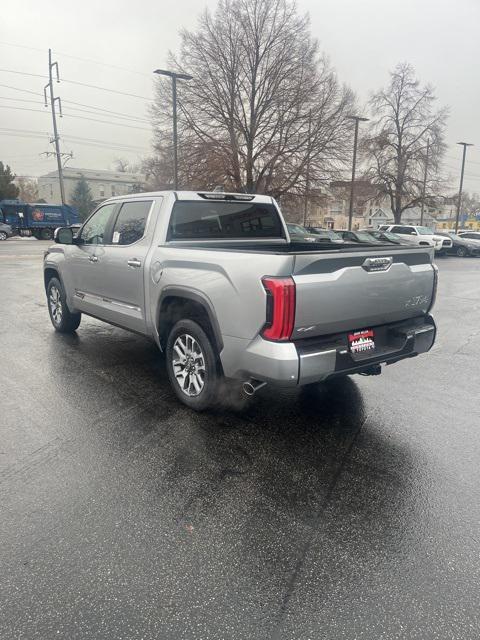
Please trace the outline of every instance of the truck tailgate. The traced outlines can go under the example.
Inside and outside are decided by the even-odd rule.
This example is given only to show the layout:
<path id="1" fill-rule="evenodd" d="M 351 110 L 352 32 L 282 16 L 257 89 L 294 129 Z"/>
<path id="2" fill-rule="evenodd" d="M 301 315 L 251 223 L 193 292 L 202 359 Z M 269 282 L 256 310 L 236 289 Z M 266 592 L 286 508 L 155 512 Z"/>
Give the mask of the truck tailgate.
<path id="1" fill-rule="evenodd" d="M 346 249 L 336 252 L 325 252 L 296 254 L 294 263 L 293 278 L 296 284 L 296 310 L 295 323 L 292 339 L 298 339 L 360 329 L 403 320 L 427 313 L 432 301 L 434 284 L 433 249 L 400 246 L 373 248 L 368 247 Z"/>

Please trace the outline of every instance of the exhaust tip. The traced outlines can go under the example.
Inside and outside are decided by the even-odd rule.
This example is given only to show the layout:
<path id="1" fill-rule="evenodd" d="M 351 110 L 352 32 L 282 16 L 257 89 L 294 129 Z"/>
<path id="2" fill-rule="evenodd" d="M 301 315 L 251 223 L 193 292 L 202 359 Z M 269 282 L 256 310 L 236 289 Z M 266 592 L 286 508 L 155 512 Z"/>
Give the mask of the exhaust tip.
<path id="1" fill-rule="evenodd" d="M 254 395 L 256 390 L 254 386 L 251 382 L 245 382 L 242 387 L 244 392 L 247 396 L 252 396 Z"/>
<path id="2" fill-rule="evenodd" d="M 242 386 L 244 393 L 248 396 L 253 396 L 260 388 L 264 387 L 268 383 L 252 379 L 251 380 L 244 382 Z"/>

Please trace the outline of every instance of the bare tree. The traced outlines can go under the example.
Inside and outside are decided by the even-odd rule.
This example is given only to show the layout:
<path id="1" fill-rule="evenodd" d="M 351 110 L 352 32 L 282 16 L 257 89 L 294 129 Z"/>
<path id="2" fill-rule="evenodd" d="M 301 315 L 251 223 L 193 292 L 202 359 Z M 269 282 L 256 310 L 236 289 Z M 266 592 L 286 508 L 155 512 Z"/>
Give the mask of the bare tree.
<path id="1" fill-rule="evenodd" d="M 23 201 L 28 203 L 37 202 L 39 197 L 38 188 L 38 184 L 36 180 L 22 177 L 16 179 L 16 183 L 19 190 L 18 198 Z"/>
<path id="2" fill-rule="evenodd" d="M 289 0 L 220 0 L 213 15 L 208 10 L 201 14 L 197 31 L 181 31 L 181 48 L 179 58 L 171 56 L 170 65 L 176 70 L 190 73 L 194 80 L 179 84 L 180 146 L 180 171 L 183 185 L 206 187 L 218 184 L 237 191 L 263 192 L 278 196 L 304 190 L 307 178 L 312 186 L 321 181 L 328 182 L 337 172 L 349 150 L 350 140 L 349 124 L 344 117 L 352 108 L 354 94 L 346 87 L 340 85 L 326 58 L 319 55 L 317 42 L 310 37 L 308 17 L 298 15 L 295 4 Z M 171 150 L 171 110 L 169 81 L 159 77 L 153 114 L 156 136 L 157 166 L 168 167 Z"/>
<path id="3" fill-rule="evenodd" d="M 121 157 L 117 157 L 114 161 L 114 170 L 119 173 L 137 173 L 141 172 L 141 165 L 142 165 L 141 161 L 137 162 L 132 162 L 125 158 Z"/>
<path id="4" fill-rule="evenodd" d="M 427 146 L 428 141 L 429 153 L 425 200 L 430 200 L 439 190 L 441 184 L 440 171 L 442 157 L 445 150 L 444 134 L 448 112 L 446 108 L 435 110 L 436 97 L 431 86 L 421 86 L 411 65 L 404 63 L 398 65 L 390 75 L 390 83 L 371 98 L 370 105 L 373 116 L 372 123 L 364 143 L 364 148 L 369 164 L 368 175 L 381 191 L 388 196 L 396 224 L 400 222 L 402 214 L 405 210 L 418 205 L 422 202 Z"/>

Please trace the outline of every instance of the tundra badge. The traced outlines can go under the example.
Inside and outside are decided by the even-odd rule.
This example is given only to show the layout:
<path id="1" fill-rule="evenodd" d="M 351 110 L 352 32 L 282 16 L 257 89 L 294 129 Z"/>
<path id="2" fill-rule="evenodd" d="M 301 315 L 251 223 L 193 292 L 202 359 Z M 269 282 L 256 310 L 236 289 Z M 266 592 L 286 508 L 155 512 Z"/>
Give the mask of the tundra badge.
<path id="1" fill-rule="evenodd" d="M 363 262 L 362 266 L 366 271 L 370 272 L 387 271 L 390 267 L 392 265 L 393 259 L 392 257 L 375 257 L 373 258 L 368 258 Z"/>

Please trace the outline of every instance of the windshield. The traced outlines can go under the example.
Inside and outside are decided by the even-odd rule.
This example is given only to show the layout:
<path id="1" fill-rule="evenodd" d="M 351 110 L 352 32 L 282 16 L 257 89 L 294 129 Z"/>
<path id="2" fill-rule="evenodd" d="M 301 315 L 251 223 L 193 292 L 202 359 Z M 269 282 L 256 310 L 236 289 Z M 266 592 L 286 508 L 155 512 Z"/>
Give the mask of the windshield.
<path id="1" fill-rule="evenodd" d="M 342 238 L 336 233 L 330 230 L 324 229 L 320 229 L 316 228 L 313 233 L 316 235 L 321 236 L 319 237 L 327 238 L 333 241 L 342 241 Z"/>
<path id="2" fill-rule="evenodd" d="M 420 227 L 416 227 L 417 231 L 420 235 L 432 235 L 434 234 L 433 230 L 427 227 L 419 226 Z"/>
<path id="3" fill-rule="evenodd" d="M 391 232 L 385 231 L 380 234 L 380 237 L 382 237 L 382 235 L 389 240 L 396 241 L 400 241 L 402 238 L 396 234 Z"/>
<path id="4" fill-rule="evenodd" d="M 301 225 L 289 223 L 287 225 L 289 232 L 294 233 L 300 235 L 309 235 L 308 231 L 303 227 Z"/>
<path id="5" fill-rule="evenodd" d="M 365 242 L 376 242 L 375 238 L 371 237 L 373 236 L 367 232 L 356 232 L 356 235 L 360 241 Z"/>

